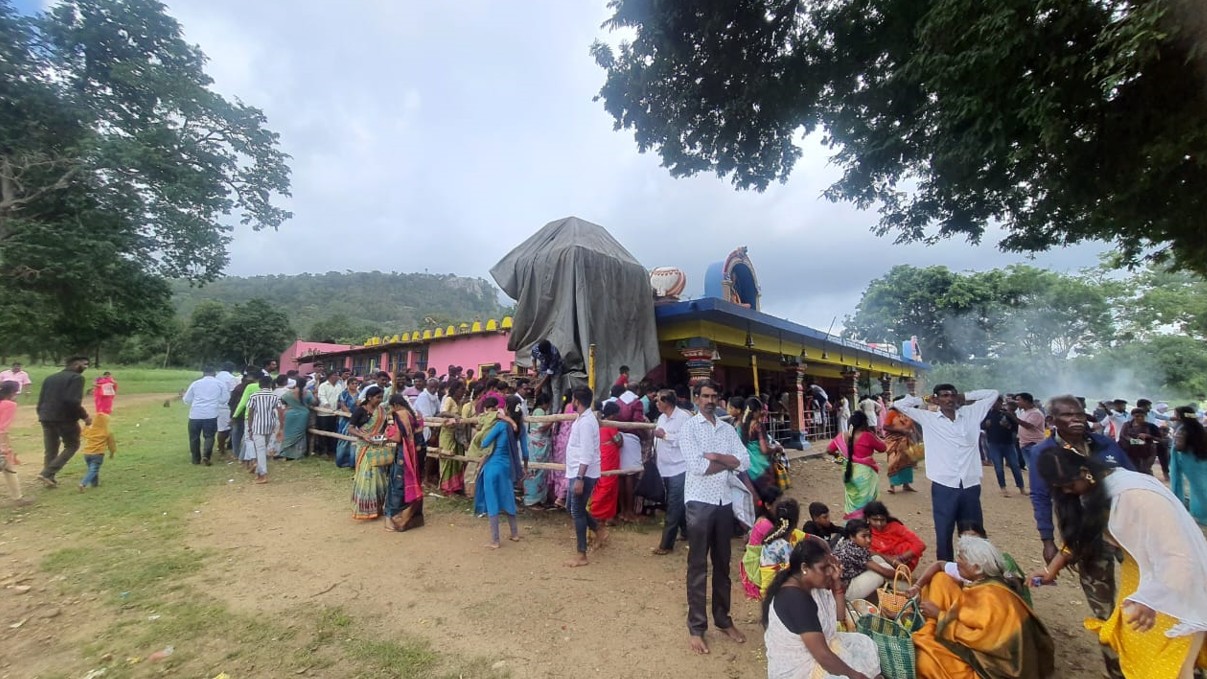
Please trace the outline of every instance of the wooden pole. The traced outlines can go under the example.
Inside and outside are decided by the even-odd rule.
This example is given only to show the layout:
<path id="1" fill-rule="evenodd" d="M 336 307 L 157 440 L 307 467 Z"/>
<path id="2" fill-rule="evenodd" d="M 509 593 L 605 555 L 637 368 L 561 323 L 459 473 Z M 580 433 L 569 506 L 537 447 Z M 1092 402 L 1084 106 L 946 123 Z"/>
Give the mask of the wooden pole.
<path id="1" fill-rule="evenodd" d="M 761 398 L 761 393 L 759 381 L 758 366 L 757 355 L 752 353 L 750 358 L 753 377 L 754 390 L 756 398 Z"/>
<path id="2" fill-rule="evenodd" d="M 589 346 L 588 355 L 588 364 L 587 368 L 588 372 L 588 386 L 594 394 L 596 386 L 596 345 L 592 342 Z"/>

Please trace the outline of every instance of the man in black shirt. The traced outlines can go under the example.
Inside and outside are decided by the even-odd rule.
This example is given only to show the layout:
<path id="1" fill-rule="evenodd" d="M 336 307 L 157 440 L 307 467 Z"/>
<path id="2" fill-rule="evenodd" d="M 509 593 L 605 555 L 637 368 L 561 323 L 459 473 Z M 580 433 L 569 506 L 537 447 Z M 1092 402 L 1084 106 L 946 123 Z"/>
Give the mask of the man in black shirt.
<path id="1" fill-rule="evenodd" d="M 67 359 L 63 370 L 46 378 L 39 395 L 37 414 L 43 431 L 44 447 L 44 468 L 37 478 L 48 487 L 57 487 L 56 475 L 76 453 L 80 445 L 80 430 L 78 421 L 82 419 L 86 425 L 91 426 L 91 418 L 82 405 L 84 382 L 82 374 L 89 366 L 89 358 L 81 356 L 74 356 Z"/>
<path id="2" fill-rule="evenodd" d="M 1026 493 L 1020 466 L 1018 450 L 1015 444 L 1015 439 L 1019 426 L 1018 421 L 1014 413 L 1004 407 L 1003 399 L 999 397 L 983 421 L 982 428 L 985 432 L 988 455 L 994 467 L 997 480 L 1003 496 L 1009 497 L 1010 493 L 1007 489 L 1002 460 L 1008 462 L 1021 495 Z"/>

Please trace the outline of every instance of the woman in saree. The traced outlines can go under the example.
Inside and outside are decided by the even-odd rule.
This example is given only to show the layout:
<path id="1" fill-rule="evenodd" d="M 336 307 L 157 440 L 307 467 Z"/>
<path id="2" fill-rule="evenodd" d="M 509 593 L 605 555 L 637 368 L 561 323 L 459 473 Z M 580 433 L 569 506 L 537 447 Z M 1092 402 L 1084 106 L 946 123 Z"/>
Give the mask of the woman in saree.
<path id="1" fill-rule="evenodd" d="M 904 565 L 912 571 L 916 568 L 926 547 L 924 542 L 898 519 L 892 516 L 883 502 L 875 501 L 865 506 L 864 517 L 872 531 L 871 551 L 875 554 L 879 555 L 895 568 Z"/>
<path id="2" fill-rule="evenodd" d="M 389 471 L 394 462 L 396 445 L 387 439 L 386 432 L 391 418 L 382 402 L 382 387 L 374 386 L 366 390 L 364 401 L 353 414 L 349 426 L 349 432 L 357 438 L 355 468 L 352 498 L 354 509 L 353 518 L 359 520 L 372 520 L 381 516 L 389 485 Z"/>
<path id="3" fill-rule="evenodd" d="M 845 489 L 844 504 L 844 520 L 864 518 L 864 508 L 878 498 L 878 466 L 874 459 L 874 452 L 885 451 L 885 444 L 872 432 L 866 415 L 861 411 L 856 411 L 851 417 L 849 434 L 844 437 L 836 437 L 828 447 L 828 452 L 842 454 L 845 458 L 844 485 Z"/>
<path id="4" fill-rule="evenodd" d="M 349 429 L 351 415 L 358 409 L 357 396 L 360 386 L 360 379 L 350 375 L 346 381 L 344 391 L 340 393 L 338 404 L 338 410 L 340 414 L 337 418 L 337 433 L 347 436 L 351 436 Z M 351 441 L 341 439 L 337 441 L 335 462 L 337 467 L 344 468 L 355 468 L 355 444 Z"/>
<path id="5" fill-rule="evenodd" d="M 880 676 L 880 663 L 875 642 L 865 635 L 838 632 L 839 611 L 845 611 L 845 600 L 839 571 L 826 542 L 810 535 L 799 541 L 792 550 L 786 568 L 778 572 L 767 588 L 762 607 L 768 679 L 874 679 Z"/>
<path id="6" fill-rule="evenodd" d="M 1153 476 L 1122 469 L 1107 468 L 1094 458 L 1082 456 L 1070 449 L 1059 448 L 1036 457 L 1037 471 L 1050 488 L 1063 547 L 1047 568 L 1032 575 L 1034 581 L 1053 583 L 1059 571 L 1092 549 L 1095 541 L 1103 538 L 1123 550 L 1116 604 L 1108 620 L 1087 619 L 1084 624 L 1117 653 L 1124 676 L 1151 679 L 1190 679 L 1197 668 L 1207 668 L 1204 640 L 1207 627 L 1207 540 L 1178 498 Z"/>
<path id="7" fill-rule="evenodd" d="M 744 409 L 738 429 L 740 437 L 749 454 L 750 464 L 747 474 L 756 487 L 763 487 L 776 484 L 770 470 L 775 455 L 782 450 L 782 445 L 769 443 L 762 422 L 765 413 L 762 402 L 757 397 L 744 400 Z"/>
<path id="8" fill-rule="evenodd" d="M 887 468 L 889 484 L 888 493 L 895 493 L 899 484 L 905 492 L 917 492 L 911 485 L 914 479 L 914 468 L 916 462 L 911 454 L 918 441 L 914 422 L 900 410 L 890 408 L 885 416 L 883 428 L 885 432 L 885 445 L 887 449 L 888 464 Z"/>
<path id="9" fill-rule="evenodd" d="M 597 522 L 614 525 L 619 503 L 620 479 L 615 475 L 600 476 L 589 501 L 589 512 Z M 618 428 L 600 425 L 599 429 L 600 449 L 600 472 L 619 470 L 622 438 Z M 619 412 L 619 406 L 614 400 L 604 404 L 602 411 L 596 411 L 596 416 L 601 420 L 614 420 Z"/>
<path id="10" fill-rule="evenodd" d="M 917 655 L 917 678 L 922 679 L 1043 679 L 1054 676 L 1054 644 L 1047 630 L 1021 596 L 1023 582 L 1007 576 L 1002 554 L 987 540 L 974 536 L 960 536 L 956 549 L 958 574 L 963 583 L 945 573 L 937 573 L 922 591 L 920 608 L 926 623 L 912 635 Z"/>
<path id="11" fill-rule="evenodd" d="M 550 471 L 545 469 L 533 469 L 527 473 L 523 482 L 524 493 L 522 502 L 527 508 L 540 509 L 549 501 L 549 479 Z M 544 463 L 550 461 L 551 449 L 551 435 L 552 423 L 539 422 L 528 424 L 530 461 Z M 551 396 L 543 392 L 536 396 L 532 416 L 547 416 Z"/>
<path id="12" fill-rule="evenodd" d="M 387 429 L 387 438 L 395 445 L 395 457 L 389 473 L 387 496 L 384 511 L 386 519 L 385 526 L 388 531 L 404 532 L 424 525 L 422 475 L 425 456 L 422 449 L 424 422 L 421 416 L 414 410 L 406 396 L 399 392 L 390 397 L 391 424 Z"/>
<path id="13" fill-rule="evenodd" d="M 563 421 L 556 424 L 556 435 L 553 445 L 552 463 L 564 464 L 573 421 Z M 551 484 L 555 507 L 566 508 L 566 494 L 569 484 L 565 474 L 555 473 L 551 475 Z M 563 414 L 577 415 L 572 401 L 564 406 Z"/>
<path id="14" fill-rule="evenodd" d="M 308 377 L 300 376 L 296 379 L 296 387 L 286 390 L 280 399 L 285 408 L 284 430 L 279 457 L 288 460 L 298 460 L 306 455 L 308 429 L 311 413 L 309 407 L 315 403 L 314 395 L 305 388 Z"/>
<path id="15" fill-rule="evenodd" d="M 522 477 L 525 465 L 521 464 L 517 433 L 523 421 L 517 397 L 509 410 L 500 407 L 495 397 L 487 395 L 481 402 L 484 412 L 480 420 L 480 430 L 473 443 L 484 450 L 484 456 L 479 466 L 475 483 L 474 510 L 477 515 L 485 514 L 490 521 L 491 541 L 487 546 L 492 549 L 498 549 L 500 545 L 499 513 L 507 514 L 510 532 L 509 540 L 516 542 L 520 540 L 516 520 L 515 483 Z"/>
<path id="16" fill-rule="evenodd" d="M 441 450 L 456 455 L 464 455 L 465 446 L 460 441 L 464 438 L 457 435 L 462 413 L 462 403 L 465 397 L 466 388 L 464 383 L 458 380 L 450 383 L 447 393 L 440 406 L 439 416 L 447 419 L 445 425 L 440 428 L 439 437 L 439 446 Z M 439 462 L 440 477 L 439 490 L 446 495 L 464 494 L 465 490 L 464 474 L 466 463 L 462 461 L 442 459 Z"/>

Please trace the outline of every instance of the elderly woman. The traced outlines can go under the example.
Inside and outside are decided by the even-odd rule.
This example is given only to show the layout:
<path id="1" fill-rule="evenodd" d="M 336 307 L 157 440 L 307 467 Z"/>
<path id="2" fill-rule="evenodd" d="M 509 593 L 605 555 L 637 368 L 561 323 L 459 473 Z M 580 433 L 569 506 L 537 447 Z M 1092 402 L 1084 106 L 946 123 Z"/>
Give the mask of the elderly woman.
<path id="1" fill-rule="evenodd" d="M 937 573 L 923 592 L 920 608 L 927 621 L 913 636 L 917 657 L 917 678 L 922 679 L 1003 679 L 1007 678 L 1038 679 L 1054 676 L 1054 646 L 1050 635 L 1020 595 L 1022 583 L 1004 577 L 1006 568 L 1002 555 L 989 541 L 979 537 L 961 536 L 957 545 L 957 566 L 964 585 L 945 573 Z"/>
<path id="2" fill-rule="evenodd" d="M 1104 466 L 1094 458 L 1086 458 L 1069 449 L 1059 448 L 1036 458 L 1037 471 L 1051 489 L 1058 524 L 1065 546 L 1045 570 L 1034 573 L 1033 578 L 1046 583 L 1053 582 L 1060 570 L 1093 548 L 1095 541 L 1103 537 L 1124 551 L 1115 608 L 1107 620 L 1086 619 L 1086 627 L 1097 634 L 1100 642 L 1117 652 L 1124 676 L 1151 679 L 1190 679 L 1196 667 L 1207 668 L 1207 651 L 1203 651 L 1207 619 L 1207 540 L 1178 498 L 1153 476 Z"/>

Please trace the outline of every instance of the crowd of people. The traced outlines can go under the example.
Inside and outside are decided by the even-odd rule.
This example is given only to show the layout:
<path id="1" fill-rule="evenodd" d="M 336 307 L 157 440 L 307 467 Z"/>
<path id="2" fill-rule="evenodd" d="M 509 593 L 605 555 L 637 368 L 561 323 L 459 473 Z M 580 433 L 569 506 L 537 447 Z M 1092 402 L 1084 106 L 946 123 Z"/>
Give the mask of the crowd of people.
<path id="1" fill-rule="evenodd" d="M 874 642 L 852 631 L 851 603 L 876 604 L 905 572 L 923 623 L 911 632 L 919 677 L 1054 677 L 1053 641 L 1032 605 L 1033 591 L 1073 566 L 1095 618 L 1086 622 L 1102 644 L 1104 667 L 1112 677 L 1190 677 L 1196 667 L 1207 667 L 1207 597 L 1201 585 L 1207 578 L 1207 433 L 1198 407 L 1114 401 L 1089 412 L 1083 399 L 1057 395 L 1042 408 L 1034 396 L 938 385 L 930 396 L 866 397 L 846 414 L 840 398 L 830 413 L 844 428 L 825 447 L 843 467 L 843 523 L 820 501 L 803 506 L 786 492 L 790 486 L 782 444 L 768 433 L 763 399 L 728 397 L 709 379 L 677 390 L 630 382 L 625 369 L 602 401 L 584 386 L 562 391 L 549 378 L 550 346 L 536 362 L 536 381 L 472 375 L 451 365 L 447 373 L 353 375 L 350 371 L 275 374 L 275 364 L 207 370 L 181 394 L 189 409 L 187 435 L 193 464 L 211 464 L 215 453 L 240 459 L 256 483 L 267 483 L 269 462 L 321 456 L 350 471 L 352 518 L 381 521 L 386 531 L 403 532 L 423 527 L 425 495 L 471 495 L 476 514 L 487 519 L 490 549 L 509 541 L 519 542 L 518 510 L 566 510 L 575 536 L 566 567 L 588 566 L 593 548 L 607 544 L 609 527 L 662 508 L 665 523 L 652 552 L 663 557 L 686 540 L 687 629 L 691 649 L 707 655 L 709 622 L 731 642 L 746 641 L 731 617 L 731 541 L 739 536 L 745 543 L 738 570 L 744 595 L 762 603 L 769 677 L 875 677 L 882 671 Z M 40 386 L 38 409 L 46 449 L 40 481 L 55 488 L 57 473 L 83 444 L 87 469 L 79 489 L 97 486 L 102 461 L 118 449 L 109 425 L 117 384 L 108 373 L 93 384 L 95 415 L 83 408 L 85 357 L 74 357 Z M 1045 568 L 1029 575 L 988 539 L 980 485 L 985 469 L 992 468 L 1002 496 L 1012 496 L 1010 484 L 1030 499 Z M 914 492 L 914 468 L 924 460 L 934 527 L 934 560 L 927 559 L 928 543 L 880 498 L 882 458 L 889 494 Z M 16 459 L 7 435 L 22 382 L 0 381 L 0 475 L 17 498 Z M 1157 466 L 1172 489 L 1153 475 Z"/>

